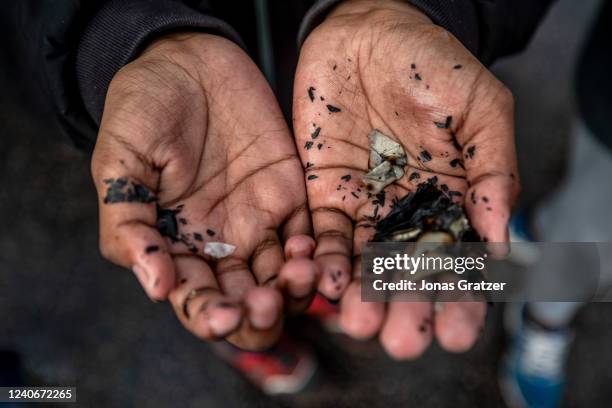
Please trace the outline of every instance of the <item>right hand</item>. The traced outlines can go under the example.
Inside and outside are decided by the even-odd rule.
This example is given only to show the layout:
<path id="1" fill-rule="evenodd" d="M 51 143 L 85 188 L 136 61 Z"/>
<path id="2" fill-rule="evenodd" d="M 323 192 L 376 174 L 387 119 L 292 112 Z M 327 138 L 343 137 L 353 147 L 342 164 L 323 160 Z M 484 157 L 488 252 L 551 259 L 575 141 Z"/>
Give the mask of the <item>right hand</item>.
<path id="1" fill-rule="evenodd" d="M 304 310 L 313 294 L 317 272 L 311 257 L 314 247 L 306 201 L 303 173 L 290 133 L 272 92 L 259 70 L 238 46 L 218 36 L 198 33 L 171 35 L 155 41 L 137 59 L 120 70 L 111 82 L 92 162 L 92 173 L 99 194 L 101 252 L 112 262 L 133 270 L 149 297 L 155 300 L 169 299 L 183 325 L 201 339 L 225 338 L 239 347 L 256 350 L 267 347 L 277 340 L 282 328 L 283 313 Z M 235 251 L 227 257 L 215 259 L 204 253 L 204 244 L 215 241 L 235 245 Z M 176 232 L 171 224 L 163 237 L 158 228 L 158 207 L 172 212 L 166 220 L 176 219 Z"/>

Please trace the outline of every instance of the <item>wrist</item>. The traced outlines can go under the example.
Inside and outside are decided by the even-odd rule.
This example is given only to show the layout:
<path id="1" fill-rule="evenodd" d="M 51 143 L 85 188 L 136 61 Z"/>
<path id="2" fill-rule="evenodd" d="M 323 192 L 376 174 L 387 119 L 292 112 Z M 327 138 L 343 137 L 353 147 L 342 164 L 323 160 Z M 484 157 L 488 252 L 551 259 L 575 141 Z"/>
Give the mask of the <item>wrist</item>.
<path id="1" fill-rule="evenodd" d="M 374 15 L 399 17 L 414 20 L 415 23 L 432 23 L 431 19 L 417 8 L 405 1 L 399 0 L 344 0 L 338 5 L 328 14 L 327 18 L 331 18 L 345 16 L 374 16 Z"/>

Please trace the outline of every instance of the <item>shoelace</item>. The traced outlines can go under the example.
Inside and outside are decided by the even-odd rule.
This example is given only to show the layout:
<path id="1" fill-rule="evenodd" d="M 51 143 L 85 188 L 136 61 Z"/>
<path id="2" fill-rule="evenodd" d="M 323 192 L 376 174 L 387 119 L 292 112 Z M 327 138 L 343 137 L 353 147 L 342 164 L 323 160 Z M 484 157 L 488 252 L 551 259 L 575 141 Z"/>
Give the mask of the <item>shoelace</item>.
<path id="1" fill-rule="evenodd" d="M 557 378 L 561 376 L 562 371 L 569 342 L 565 335 L 557 333 L 545 333 L 532 329 L 527 328 L 522 340 L 522 345 L 523 353 L 520 363 L 523 369 L 527 374 L 539 377 L 548 378 Z"/>

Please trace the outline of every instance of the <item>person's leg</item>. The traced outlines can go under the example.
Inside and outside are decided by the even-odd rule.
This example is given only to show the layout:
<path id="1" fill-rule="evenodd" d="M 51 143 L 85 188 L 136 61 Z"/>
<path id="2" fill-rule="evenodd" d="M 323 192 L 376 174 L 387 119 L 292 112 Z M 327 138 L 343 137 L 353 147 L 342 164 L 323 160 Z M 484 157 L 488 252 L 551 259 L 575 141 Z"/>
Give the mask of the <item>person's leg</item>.
<path id="1" fill-rule="evenodd" d="M 534 407 L 553 407 L 558 405 L 562 393 L 565 374 L 565 364 L 574 335 L 571 324 L 583 302 L 533 302 L 526 305 L 508 306 L 506 322 L 515 322 L 507 326 L 513 338 L 511 349 L 505 361 L 502 382 L 505 397 L 512 405 Z M 598 141 L 584 124 L 579 122 L 575 127 L 572 136 L 572 147 L 567 176 L 559 190 L 533 214 L 532 226 L 538 240 L 548 242 L 612 242 L 612 219 L 609 215 L 609 207 L 612 202 L 612 189 L 600 187 L 607 185 L 612 174 L 612 155 L 606 147 Z M 600 250 L 600 271 L 599 290 L 604 289 L 612 284 L 612 258 Z"/>

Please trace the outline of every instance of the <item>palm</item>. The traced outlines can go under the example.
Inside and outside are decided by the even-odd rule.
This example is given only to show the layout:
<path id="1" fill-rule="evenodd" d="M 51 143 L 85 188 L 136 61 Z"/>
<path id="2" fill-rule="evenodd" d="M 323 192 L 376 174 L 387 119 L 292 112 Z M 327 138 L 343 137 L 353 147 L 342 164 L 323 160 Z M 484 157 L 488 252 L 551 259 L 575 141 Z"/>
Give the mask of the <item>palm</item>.
<path id="1" fill-rule="evenodd" d="M 206 46 L 198 49 L 202 61 L 215 60 L 215 67 L 205 66 L 205 74 L 196 76 L 170 53 L 170 58 L 159 61 L 144 58 L 125 69 L 109 92 L 101 131 L 94 158 L 94 174 L 101 185 L 104 178 L 130 175 L 153 191 L 157 198 L 157 220 L 146 219 L 148 224 L 157 223 L 167 242 L 159 246 L 160 237 L 149 228 L 136 257 L 160 270 L 174 269 L 177 274 L 163 273 L 159 285 L 171 290 L 170 297 L 179 317 L 187 327 L 206 338 L 221 335 L 199 327 L 192 319 L 209 300 L 204 297 L 195 299 L 186 307 L 190 294 L 212 289 L 231 299 L 242 299 L 253 287 L 273 283 L 285 261 L 283 246 L 288 237 L 309 231 L 309 220 L 303 210 L 306 201 L 302 169 L 287 127 L 271 92 L 262 75 L 238 47 L 222 39 L 207 40 Z M 216 258 L 207 252 L 207 243 L 220 242 L 233 245 L 236 249 L 226 257 Z M 234 335 L 234 341 L 244 347 L 257 348 L 263 344 L 248 338 L 249 329 Z M 149 248 L 167 249 L 175 266 L 168 265 L 165 257 L 151 258 Z M 116 158 L 118 149 L 130 155 L 118 161 L 123 165 L 116 169 L 107 162 L 110 157 Z M 102 228 L 116 228 L 117 223 L 106 223 L 105 206 L 101 214 Z M 260 297 L 258 303 L 265 306 L 275 302 Z M 111 216 L 131 217 L 127 209 Z M 215 47 L 221 48 L 223 58 L 217 58 Z M 262 310 L 260 314 L 275 315 L 273 310 Z M 231 317 L 223 316 L 224 321 L 231 321 Z M 132 85 L 137 79 L 138 87 Z"/>
<path id="2" fill-rule="evenodd" d="M 500 102 L 506 103 L 508 95 L 503 86 L 479 64 L 477 60 L 445 31 L 431 24 L 427 18 L 395 12 L 342 14 L 338 12 L 331 15 L 309 36 L 302 49 L 295 84 L 294 113 L 295 136 L 302 161 L 307 167 L 307 190 L 318 246 L 315 255 L 323 264 L 334 264 L 332 269 L 349 268 L 358 275 L 360 247 L 373 235 L 372 224 L 390 210 L 394 197 L 401 197 L 429 178 L 436 176 L 438 185 L 455 192 L 455 198 L 465 203 L 474 225 L 481 235 L 495 241 L 503 241 L 510 198 L 505 189 L 515 179 L 511 130 L 511 107 L 502 106 L 505 112 L 499 112 Z M 369 194 L 361 181 L 368 168 L 369 147 L 367 135 L 375 128 L 402 144 L 408 157 L 405 176 L 385 189 L 384 204 L 379 196 Z M 374 334 L 382 318 L 381 310 L 365 312 L 363 306 L 355 306 L 358 289 L 350 286 L 344 297 L 344 323 L 357 337 Z M 494 121 L 500 132 L 491 132 L 484 141 L 482 132 Z M 502 163 L 488 162 L 501 154 L 510 158 Z M 337 294 L 329 284 L 324 292 L 336 298 Z M 487 204 L 481 207 L 483 193 Z M 495 166 L 505 165 L 502 173 Z M 348 309 L 361 310 L 353 314 Z"/>

